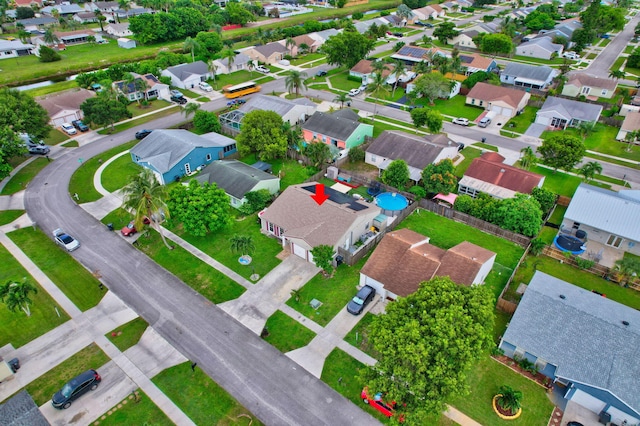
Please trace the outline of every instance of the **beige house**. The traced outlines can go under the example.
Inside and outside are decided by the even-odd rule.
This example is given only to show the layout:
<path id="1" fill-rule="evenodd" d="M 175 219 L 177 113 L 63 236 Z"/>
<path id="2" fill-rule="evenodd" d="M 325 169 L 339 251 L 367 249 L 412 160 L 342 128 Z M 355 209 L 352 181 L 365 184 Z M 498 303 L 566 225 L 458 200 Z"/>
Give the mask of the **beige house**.
<path id="1" fill-rule="evenodd" d="M 241 52 L 251 58 L 251 60 L 269 64 L 273 64 L 278 62 L 284 58 L 284 56 L 289 54 L 289 50 L 282 44 L 278 42 L 272 42 L 267 44 L 259 46 L 253 46 L 249 48 L 240 50 Z"/>
<path id="2" fill-rule="evenodd" d="M 317 50 L 322 44 L 319 40 L 313 38 L 308 35 L 304 34 L 293 38 L 295 45 L 291 46 L 286 46 L 286 40 L 281 40 L 277 42 L 281 44 L 287 49 L 288 53 L 292 56 L 298 56 L 301 52 L 300 45 L 307 45 L 307 52 L 316 52 Z"/>
<path id="3" fill-rule="evenodd" d="M 629 112 L 626 116 L 618 133 L 615 140 L 624 141 L 628 133 L 640 130 L 640 112 Z"/>
<path id="4" fill-rule="evenodd" d="M 577 73 L 569 76 L 569 80 L 565 84 L 562 93 L 562 95 L 573 97 L 577 97 L 581 95 L 594 98 L 612 98 L 615 93 L 617 86 L 616 80 L 605 78 L 600 78 L 583 73 Z"/>
<path id="5" fill-rule="evenodd" d="M 518 111 L 522 111 L 530 98 L 530 93 L 521 90 L 493 85 L 481 82 L 476 84 L 467 95 L 466 104 L 483 107 L 484 109 L 497 115 L 508 117 L 514 117 Z"/>
<path id="6" fill-rule="evenodd" d="M 51 126 L 58 127 L 64 123 L 69 123 L 75 120 L 81 120 L 84 116 L 80 106 L 86 99 L 96 96 L 95 92 L 84 89 L 75 89 L 61 92 L 39 98 L 35 101 L 42 106 L 47 112 L 49 116 Z"/>

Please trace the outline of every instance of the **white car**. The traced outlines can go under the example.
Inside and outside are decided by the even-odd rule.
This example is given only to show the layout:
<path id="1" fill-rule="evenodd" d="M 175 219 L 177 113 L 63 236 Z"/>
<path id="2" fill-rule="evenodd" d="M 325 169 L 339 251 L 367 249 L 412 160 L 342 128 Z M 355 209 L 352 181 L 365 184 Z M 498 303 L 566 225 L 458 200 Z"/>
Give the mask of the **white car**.
<path id="1" fill-rule="evenodd" d="M 269 73 L 270 71 L 270 69 L 264 66 L 260 65 L 255 68 L 255 69 L 260 72 L 265 73 Z"/>
<path id="2" fill-rule="evenodd" d="M 80 247 L 80 243 L 75 239 L 69 235 L 65 233 L 62 229 L 58 228 L 53 231 L 53 235 L 57 244 L 58 244 L 70 252 L 75 250 Z"/>
<path id="3" fill-rule="evenodd" d="M 77 132 L 75 128 L 72 124 L 68 123 L 63 123 L 61 126 L 62 130 L 69 135 L 75 135 Z"/>
<path id="4" fill-rule="evenodd" d="M 571 51 L 567 52 L 564 52 L 562 56 L 565 58 L 573 60 L 580 60 L 580 56 L 575 52 Z"/>
<path id="5" fill-rule="evenodd" d="M 352 96 L 350 97 L 356 96 L 361 93 L 361 90 L 358 88 L 354 89 L 352 89 L 348 92 L 348 96 Z"/>
<path id="6" fill-rule="evenodd" d="M 203 81 L 198 84 L 198 85 L 200 89 L 206 92 L 212 92 L 213 90 L 213 88 L 206 82 Z"/>
<path id="7" fill-rule="evenodd" d="M 465 118 L 456 118 L 451 122 L 454 124 L 456 124 L 464 126 L 468 126 L 469 124 L 469 120 Z"/>

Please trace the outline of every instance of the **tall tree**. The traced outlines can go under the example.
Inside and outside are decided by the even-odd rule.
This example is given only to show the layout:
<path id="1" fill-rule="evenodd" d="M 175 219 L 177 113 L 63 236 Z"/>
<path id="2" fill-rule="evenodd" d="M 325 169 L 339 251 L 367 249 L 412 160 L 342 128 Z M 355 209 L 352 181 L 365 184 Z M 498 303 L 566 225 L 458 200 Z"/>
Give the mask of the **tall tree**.
<path id="1" fill-rule="evenodd" d="M 51 27 L 48 27 L 45 31 L 44 36 L 43 34 L 43 39 L 47 45 L 52 45 L 59 42 L 59 39 Z"/>
<path id="2" fill-rule="evenodd" d="M 414 16 L 414 14 L 412 10 L 405 4 L 400 4 L 397 9 L 396 14 L 400 17 L 406 20 L 408 20 Z"/>
<path id="3" fill-rule="evenodd" d="M 198 50 L 201 55 L 206 57 L 206 59 L 210 60 L 215 57 L 222 50 L 223 46 L 221 36 L 217 33 L 212 31 L 210 32 L 199 32 L 194 40 L 197 42 L 196 50 Z"/>
<path id="4" fill-rule="evenodd" d="M 107 19 L 107 17 L 103 15 L 101 11 L 99 10 L 98 9 L 95 13 L 95 16 L 100 26 L 101 32 L 104 32 L 104 23 Z"/>
<path id="5" fill-rule="evenodd" d="M 230 240 L 232 252 L 241 254 L 242 255 L 251 255 L 255 250 L 255 245 L 253 239 L 251 235 L 243 235 L 235 234 Z"/>
<path id="6" fill-rule="evenodd" d="M 192 57 L 192 62 L 196 61 L 195 60 L 195 55 L 194 57 L 195 50 L 200 48 L 200 46 L 198 42 L 190 37 L 187 37 L 184 42 L 183 47 L 183 51 L 188 52 L 190 52 Z"/>
<path id="7" fill-rule="evenodd" d="M 232 67 L 235 61 L 235 58 L 237 54 L 233 48 L 230 47 L 225 50 L 224 50 L 222 55 L 224 59 L 227 59 L 228 63 L 229 72 L 232 72 Z"/>
<path id="8" fill-rule="evenodd" d="M 307 86 L 307 83 L 305 79 L 307 78 L 307 72 L 302 72 L 295 70 L 291 70 L 288 74 L 285 79 L 285 86 L 289 93 L 293 90 L 295 90 L 296 97 L 300 96 L 299 95 L 300 87 L 303 86 L 306 90 Z"/>
<path id="9" fill-rule="evenodd" d="M 378 354 L 378 361 L 374 366 L 361 370 L 361 375 L 365 383 L 372 392 L 385 393 L 387 400 L 400 401 L 412 410 L 404 415 L 408 424 L 423 425 L 430 424 L 429 418 L 435 413 L 441 413 L 447 400 L 467 393 L 466 374 L 492 344 L 493 314 L 493 297 L 485 286 L 465 286 L 456 284 L 448 277 L 438 277 L 426 282 L 421 283 L 417 291 L 386 306 L 386 313 L 375 317 L 369 328 L 369 341 Z"/>
<path id="10" fill-rule="evenodd" d="M 452 39 L 461 33 L 457 29 L 456 31 L 454 22 L 444 22 L 439 25 L 436 28 L 433 32 L 433 37 L 437 38 L 442 44 L 447 44 L 449 39 Z"/>
<path id="11" fill-rule="evenodd" d="M 436 134 L 440 132 L 442 128 L 443 118 L 439 111 L 427 108 L 414 108 L 410 113 L 412 120 L 414 124 L 417 128 L 424 126 L 426 126 L 429 132 L 433 134 Z"/>
<path id="12" fill-rule="evenodd" d="M 160 235 L 166 247 L 171 250 L 174 249 L 167 242 L 160 226 L 161 222 L 170 217 L 170 213 L 165 202 L 167 196 L 165 186 L 160 184 L 153 173 L 150 169 L 144 168 L 139 174 L 132 176 L 127 184 L 121 191 L 123 196 L 123 208 L 134 211 L 134 222 L 137 229 L 142 229 L 146 217 Z"/>
<path id="13" fill-rule="evenodd" d="M 34 302 L 29 298 L 30 293 L 37 293 L 37 289 L 38 288 L 25 279 L 21 282 L 15 282 L 11 280 L 7 281 L 4 285 L 0 285 L 0 300 L 4 303 L 11 312 L 15 312 L 17 309 L 21 309 L 29 317 L 31 316 L 30 305 Z"/>
<path id="14" fill-rule="evenodd" d="M 182 112 L 185 116 L 185 118 L 187 118 L 191 115 L 196 113 L 201 107 L 200 103 L 194 102 L 188 102 L 184 107 L 182 111 Z"/>
<path id="15" fill-rule="evenodd" d="M 326 245 L 320 245 L 315 247 L 310 251 L 314 259 L 315 264 L 323 270 L 326 274 L 330 274 L 333 270 L 332 263 L 333 257 L 335 253 L 333 247 Z"/>
<path id="16" fill-rule="evenodd" d="M 216 90 L 217 90 L 217 82 L 216 78 L 218 69 L 218 66 L 213 59 L 211 59 L 207 61 L 207 68 L 208 70 L 211 74 Z"/>
<path id="17" fill-rule="evenodd" d="M 283 120 L 276 112 L 272 111 L 255 110 L 246 114 L 243 119 L 241 131 L 236 138 L 239 150 L 242 155 L 247 155 L 254 152 L 260 160 L 266 160 L 279 158 L 283 158 L 286 154 L 288 143 L 288 139 L 283 130 Z"/>
<path id="18" fill-rule="evenodd" d="M 584 177 L 585 181 L 592 181 L 596 174 L 601 174 L 603 169 L 602 166 L 599 162 L 595 161 L 591 161 L 583 165 L 578 171 L 579 174 Z"/>
<path id="19" fill-rule="evenodd" d="M 575 136 L 563 133 L 556 133 L 543 140 L 542 144 L 537 150 L 542 157 L 545 164 L 555 169 L 553 170 L 562 169 L 566 171 L 571 171 L 582 159 L 586 153 L 586 149 L 582 140 Z"/>
<path id="20" fill-rule="evenodd" d="M 487 34 L 482 37 L 480 47 L 480 51 L 491 54 L 494 56 L 498 54 L 503 54 L 507 55 L 511 54 L 514 48 L 514 45 L 511 38 L 508 35 L 500 33 L 495 34 Z"/>
<path id="21" fill-rule="evenodd" d="M 445 195 L 455 191 L 458 182 L 455 173 L 455 167 L 450 159 L 445 159 L 435 164 L 428 164 L 422 172 L 422 183 L 428 195 L 441 193 Z"/>
<path id="22" fill-rule="evenodd" d="M 406 185 L 409 180 L 410 176 L 408 166 L 406 162 L 402 159 L 398 159 L 391 162 L 388 166 L 382 173 L 381 180 L 386 184 L 400 190 L 404 190 Z"/>
<path id="23" fill-rule="evenodd" d="M 344 103 L 349 102 L 349 98 L 347 94 L 343 93 L 339 93 L 334 99 L 333 102 L 339 102 L 341 106 L 340 105 L 340 109 L 343 109 L 344 105 Z"/>
<path id="24" fill-rule="evenodd" d="M 328 63 L 334 65 L 346 66 L 347 68 L 351 68 L 361 60 L 365 58 L 374 46 L 374 41 L 357 32 L 344 31 L 341 33 L 330 37 L 323 45 L 322 50 L 326 54 Z"/>
<path id="25" fill-rule="evenodd" d="M 376 115 L 378 102 L 377 102 L 381 95 L 388 95 L 388 90 L 386 86 L 386 78 L 380 73 L 374 73 L 367 86 L 365 91 L 373 95 L 376 102 L 374 105 L 374 112 L 372 118 L 372 122 L 375 122 L 375 117 Z"/>
<path id="26" fill-rule="evenodd" d="M 193 178 L 188 185 L 176 185 L 170 191 L 167 204 L 173 217 L 182 223 L 186 232 L 197 237 L 203 237 L 210 233 L 222 230 L 228 225 L 231 219 L 230 208 L 230 200 L 228 195 L 214 183 L 210 184 L 206 182 L 201 184 Z"/>
<path id="27" fill-rule="evenodd" d="M 319 168 L 326 161 L 331 159 L 331 154 L 330 149 L 328 145 L 320 141 L 321 142 L 316 142 L 307 144 L 303 151 L 311 163 L 314 167 Z"/>
<path id="28" fill-rule="evenodd" d="M 285 46 L 288 50 L 289 48 L 289 53 L 292 57 L 293 55 L 293 48 L 296 47 L 296 43 L 295 40 L 291 37 L 287 37 L 285 41 Z"/>
<path id="29" fill-rule="evenodd" d="M 399 82 L 399 80 L 407 71 L 407 67 L 405 62 L 401 59 L 398 59 L 393 61 L 394 71 L 395 77 L 395 81 L 393 86 L 392 97 L 395 96 L 395 91 Z"/>
<path id="30" fill-rule="evenodd" d="M 86 121 L 97 125 L 101 127 L 111 126 L 110 131 L 114 131 L 114 123 L 126 118 L 131 118 L 132 115 L 123 102 L 111 96 L 110 91 L 106 90 L 95 97 L 86 99 L 80 106 Z"/>
<path id="31" fill-rule="evenodd" d="M 534 198 L 527 194 L 516 194 L 516 197 L 505 199 L 500 202 L 494 223 L 502 228 L 530 237 L 534 237 L 540 232 L 542 224 L 542 211 L 539 202 Z"/>
<path id="32" fill-rule="evenodd" d="M 429 101 L 430 105 L 433 105 L 436 98 L 443 96 L 447 96 L 451 90 L 452 82 L 442 75 L 442 74 L 434 72 L 434 73 L 425 74 L 417 78 L 414 83 L 416 93 L 420 96 L 424 97 Z"/>
<path id="33" fill-rule="evenodd" d="M 520 160 L 520 164 L 523 169 L 528 170 L 532 167 L 536 165 L 538 161 L 538 159 L 535 153 L 531 147 L 528 146 L 520 150 L 521 155 Z"/>

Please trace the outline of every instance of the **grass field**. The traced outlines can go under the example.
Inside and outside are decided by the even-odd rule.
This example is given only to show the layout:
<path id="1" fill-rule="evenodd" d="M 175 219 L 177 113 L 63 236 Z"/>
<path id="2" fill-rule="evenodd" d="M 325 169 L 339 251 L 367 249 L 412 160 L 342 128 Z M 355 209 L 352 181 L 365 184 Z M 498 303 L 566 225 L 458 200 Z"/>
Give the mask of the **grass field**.
<path id="1" fill-rule="evenodd" d="M 470 106 L 465 104 L 466 98 L 460 95 L 457 95 L 450 99 L 437 99 L 434 101 L 435 105 L 429 105 L 428 100 L 421 98 L 416 101 L 416 105 L 422 105 L 437 110 L 444 115 L 454 117 L 461 117 L 469 119 L 471 121 L 475 120 L 484 110 L 483 108 Z"/>
<path id="2" fill-rule="evenodd" d="M 11 195 L 25 189 L 29 183 L 43 168 L 47 166 L 49 162 L 44 158 L 37 158 L 28 164 L 17 172 L 7 183 L 0 193 L 0 195 Z"/>
<path id="3" fill-rule="evenodd" d="M 358 88 L 362 85 L 361 81 L 349 80 L 349 72 L 346 70 L 340 73 L 330 76 L 329 79 L 333 88 L 338 90 L 347 91 Z"/>
<path id="4" fill-rule="evenodd" d="M 524 133 L 528 128 L 535 120 L 536 114 L 539 109 L 534 107 L 526 106 L 523 113 L 512 118 L 502 127 L 506 130 L 519 133 Z"/>
<path id="5" fill-rule="evenodd" d="M 152 380 L 196 425 L 224 425 L 259 426 L 263 424 L 225 391 L 197 367 L 193 372 L 190 367 L 190 361 L 167 369 L 155 376 Z"/>
<path id="6" fill-rule="evenodd" d="M 308 329 L 297 321 L 281 311 L 277 310 L 266 322 L 265 329 L 268 330 L 268 335 L 263 339 L 284 353 L 306 346 L 315 337 L 315 333 Z"/>
<path id="7" fill-rule="evenodd" d="M 139 317 L 113 330 L 105 335 L 121 352 L 123 352 L 138 343 L 145 330 L 147 329 L 148 325 L 142 318 Z"/>
<path id="8" fill-rule="evenodd" d="M 482 154 L 482 150 L 470 147 L 465 147 L 460 153 L 465 157 L 463 161 L 459 163 L 456 167 L 455 173 L 457 177 L 462 177 L 474 159 L 480 157 Z"/>
<path id="9" fill-rule="evenodd" d="M 26 212 L 23 210 L 3 210 L 5 211 L 0 211 L 0 225 L 3 225 L 8 224 L 12 222 L 24 214 Z"/>
<path id="10" fill-rule="evenodd" d="M 3 266 L 0 270 L 0 283 L 12 282 L 22 282 L 25 278 L 37 287 L 37 293 L 29 295 L 32 302 L 30 306 L 31 316 L 27 317 L 21 309 L 11 313 L 4 305 L 0 307 L 0 348 L 10 343 L 17 348 L 46 333 L 69 319 L 68 315 L 59 308 L 60 316 L 56 314 L 54 307 L 56 303 L 49 295 L 33 278 L 24 267 L 0 244 L 0 258 Z"/>
<path id="11" fill-rule="evenodd" d="M 532 166 L 529 171 L 545 176 L 543 187 L 557 194 L 570 197 L 574 194 L 577 188 L 582 181 L 582 179 L 576 176 L 569 175 L 560 171 L 555 172 L 552 170 L 545 167 L 537 166 Z"/>
<path id="12" fill-rule="evenodd" d="M 170 426 L 175 425 L 150 398 L 142 391 L 138 389 L 138 400 L 134 399 L 133 395 L 129 395 L 117 404 L 106 414 L 107 416 L 104 420 L 101 418 L 98 423 L 102 426 L 139 425 L 158 426 Z"/>
<path id="13" fill-rule="evenodd" d="M 586 138 L 579 135 L 575 128 L 569 128 L 563 132 L 579 137 L 582 141 L 583 139 L 587 149 L 601 153 L 628 159 L 634 161 L 640 161 L 640 146 L 632 145 L 630 153 L 627 150 L 629 144 L 616 141 L 615 138 L 619 129 L 612 126 L 607 126 L 601 123 L 597 123 L 593 132 L 589 134 Z M 541 136 L 542 139 L 554 133 L 545 131 Z"/>
<path id="14" fill-rule="evenodd" d="M 104 169 L 101 175 L 101 183 L 106 190 L 112 192 L 116 191 L 124 187 L 129 181 L 131 177 L 138 174 L 142 171 L 142 167 L 132 161 L 130 154 L 125 154 L 115 160 Z"/>
<path id="15" fill-rule="evenodd" d="M 41 231 L 30 228 L 21 228 L 6 235 L 19 246 L 32 261 L 53 281 L 78 308 L 84 311 L 97 305 L 104 295 L 104 291 L 98 288 L 99 282 L 94 276 L 63 249 L 59 247 Z"/>

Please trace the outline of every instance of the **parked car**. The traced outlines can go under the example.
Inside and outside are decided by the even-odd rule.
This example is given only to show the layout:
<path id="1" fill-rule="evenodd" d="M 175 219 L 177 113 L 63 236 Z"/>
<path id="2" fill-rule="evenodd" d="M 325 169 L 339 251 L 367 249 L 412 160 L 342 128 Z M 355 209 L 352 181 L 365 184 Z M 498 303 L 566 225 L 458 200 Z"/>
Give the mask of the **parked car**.
<path id="1" fill-rule="evenodd" d="M 361 90 L 358 88 L 354 89 L 352 89 L 348 92 L 348 96 L 356 96 L 361 93 Z"/>
<path id="2" fill-rule="evenodd" d="M 183 94 L 183 93 L 178 90 L 173 89 L 175 90 L 170 90 L 170 96 L 181 97 L 185 96 Z"/>
<path id="3" fill-rule="evenodd" d="M 77 132 L 75 128 L 72 124 L 68 123 L 64 123 L 60 126 L 63 131 L 69 135 L 75 135 Z"/>
<path id="4" fill-rule="evenodd" d="M 85 132 L 89 130 L 89 127 L 80 120 L 75 120 L 70 123 L 74 126 L 74 127 L 82 132 Z"/>
<path id="5" fill-rule="evenodd" d="M 457 152 L 458 150 L 458 152 L 462 151 L 465 147 L 465 144 L 463 143 L 459 143 L 458 146 Z"/>
<path id="6" fill-rule="evenodd" d="M 396 37 L 400 38 L 404 36 L 404 33 L 400 32 L 393 32 L 392 35 Z"/>
<path id="7" fill-rule="evenodd" d="M 388 403 L 383 400 L 383 396 L 380 392 L 370 396 L 367 386 L 361 391 L 361 397 L 364 403 L 369 405 L 387 417 L 392 417 L 395 413 L 395 408 L 397 404 L 393 402 Z M 399 419 L 401 423 L 403 419 Z"/>
<path id="8" fill-rule="evenodd" d="M 572 51 L 567 51 L 569 52 L 564 52 L 562 56 L 565 58 L 573 60 L 579 60 L 580 58 L 580 57 L 577 53 Z"/>
<path id="9" fill-rule="evenodd" d="M 131 236 L 138 232 L 135 226 L 135 221 L 131 220 L 130 223 L 121 229 L 121 234 L 126 237 L 127 236 Z M 145 217 L 143 221 L 145 225 L 150 223 L 149 219 Z"/>
<path id="10" fill-rule="evenodd" d="M 92 391 L 96 389 L 101 381 L 101 377 L 96 370 L 89 370 L 79 375 L 64 385 L 62 389 L 54 394 L 52 398 L 52 404 L 54 408 L 61 409 L 65 409 L 71 407 L 72 402 L 90 390 Z"/>
<path id="11" fill-rule="evenodd" d="M 213 88 L 206 82 L 203 81 L 198 84 L 198 85 L 200 89 L 206 92 L 212 92 L 213 90 Z"/>
<path id="12" fill-rule="evenodd" d="M 31 145 L 27 147 L 29 153 L 32 154 L 36 154 L 45 155 L 49 153 L 50 152 L 50 148 L 49 147 L 45 145 L 41 145 L 37 144 L 38 145 Z"/>
<path id="13" fill-rule="evenodd" d="M 149 129 L 145 129 L 138 131 L 135 135 L 136 139 L 141 140 L 143 139 L 151 133 L 152 133 L 153 130 Z"/>
<path id="14" fill-rule="evenodd" d="M 464 126 L 468 126 L 469 125 L 469 121 L 467 118 L 457 117 L 459 118 L 455 118 L 452 122 L 454 124 L 456 124 Z"/>
<path id="15" fill-rule="evenodd" d="M 242 99 L 235 99 L 228 102 L 227 101 L 227 106 L 240 105 L 246 103 L 246 100 Z"/>
<path id="16" fill-rule="evenodd" d="M 479 121 L 478 126 L 484 128 L 485 128 L 491 123 L 491 119 L 487 117 L 484 117 Z"/>
<path id="17" fill-rule="evenodd" d="M 374 288 L 368 285 L 366 285 L 361 288 L 353 298 L 347 305 L 347 311 L 354 315 L 358 315 L 362 313 L 365 308 L 374 298 L 376 293 Z"/>
<path id="18" fill-rule="evenodd" d="M 58 228 L 53 231 L 53 235 L 57 244 L 64 248 L 70 252 L 75 250 L 80 247 L 80 243 L 75 239 L 66 233 L 60 228 Z"/>
<path id="19" fill-rule="evenodd" d="M 323 70 L 319 70 L 318 72 L 317 70 L 316 76 L 319 77 L 323 77 L 327 75 L 327 71 Z"/>
<path id="20" fill-rule="evenodd" d="M 181 105 L 185 104 L 188 102 L 187 98 L 180 94 L 180 96 L 178 96 L 172 95 L 170 99 L 171 99 L 171 101 L 175 102 Z"/>
<path id="21" fill-rule="evenodd" d="M 101 85 L 96 83 L 95 83 L 90 86 L 90 89 L 98 93 L 101 92 L 102 92 L 103 89 Z"/>
<path id="22" fill-rule="evenodd" d="M 269 73 L 270 71 L 271 70 L 267 67 L 260 65 L 258 65 L 255 69 L 259 72 L 265 73 Z"/>

